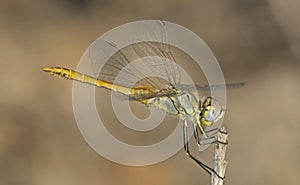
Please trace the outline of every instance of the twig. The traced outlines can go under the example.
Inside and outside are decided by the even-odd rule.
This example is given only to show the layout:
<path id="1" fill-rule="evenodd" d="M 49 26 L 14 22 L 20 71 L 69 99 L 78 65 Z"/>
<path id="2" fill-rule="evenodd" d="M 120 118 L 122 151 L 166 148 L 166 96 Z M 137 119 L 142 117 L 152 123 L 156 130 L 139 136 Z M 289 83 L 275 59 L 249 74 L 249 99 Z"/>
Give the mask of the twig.
<path id="1" fill-rule="evenodd" d="M 228 140 L 227 141 L 228 135 L 228 134 L 224 127 L 222 127 L 216 136 L 217 136 L 217 141 L 219 142 L 216 142 L 215 147 L 213 161 L 213 167 L 214 171 L 222 177 L 225 177 L 225 172 L 228 161 L 225 161 L 225 157 Z M 211 178 L 211 185 L 223 185 L 224 179 L 219 178 L 216 174 L 212 173 Z"/>

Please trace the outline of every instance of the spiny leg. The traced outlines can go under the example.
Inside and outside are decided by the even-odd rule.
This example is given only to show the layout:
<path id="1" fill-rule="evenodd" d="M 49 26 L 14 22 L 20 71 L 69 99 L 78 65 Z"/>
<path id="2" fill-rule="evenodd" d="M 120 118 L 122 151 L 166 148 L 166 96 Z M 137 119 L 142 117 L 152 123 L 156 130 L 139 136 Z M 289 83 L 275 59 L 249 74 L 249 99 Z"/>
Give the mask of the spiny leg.
<path id="1" fill-rule="evenodd" d="M 195 124 L 193 125 L 194 137 L 195 139 L 198 145 L 198 146 L 203 145 L 208 145 L 216 142 L 217 141 L 217 137 L 216 139 L 215 135 L 218 131 L 218 129 L 217 128 L 206 131 L 205 130 L 206 136 L 205 138 L 205 136 L 201 138 L 200 135 L 199 131 L 199 127 Z M 203 141 L 209 141 L 205 143 Z M 212 132 L 213 132 L 212 134 L 208 134 Z"/>
<path id="2" fill-rule="evenodd" d="M 221 134 L 228 134 L 228 133 L 227 131 L 223 132 L 225 131 L 221 131 L 223 130 L 219 128 L 216 128 L 206 131 L 206 133 L 210 133 L 212 134 L 207 134 L 208 138 L 206 139 L 212 139 L 213 137 L 214 141 L 213 140 L 210 144 L 215 143 L 224 144 L 222 145 L 227 145 L 228 143 L 228 141 L 224 142 L 218 140 L 216 135 L 219 131 Z M 206 138 L 203 138 L 204 141 Z"/>
<path id="3" fill-rule="evenodd" d="M 221 130 L 219 128 L 215 128 L 213 129 L 208 130 L 205 132 L 209 135 L 207 136 L 214 135 Z M 208 133 L 212 133 L 213 134 L 208 134 Z"/>
<path id="4" fill-rule="evenodd" d="M 192 159 L 203 169 L 208 173 L 209 173 L 211 176 L 212 172 L 221 179 L 224 179 L 224 177 L 222 177 L 217 173 L 210 167 L 200 161 L 194 157 L 191 153 L 189 149 L 188 138 L 187 123 L 185 120 L 183 127 L 184 146 L 184 148 L 186 152 L 187 155 Z"/>
<path id="5" fill-rule="evenodd" d="M 204 136 L 206 139 L 207 137 L 206 133 L 201 125 L 201 124 L 200 120 L 197 120 L 197 125 L 200 130 L 200 131 Z"/>
<path id="6" fill-rule="evenodd" d="M 211 135 L 213 136 L 207 135 L 207 137 L 203 137 L 203 138 L 200 137 L 199 128 L 196 124 L 193 124 L 194 136 L 195 139 L 197 143 L 198 147 L 200 147 L 202 145 L 209 145 L 216 142 L 216 137 L 213 135 L 214 133 Z M 210 131 L 206 131 L 206 134 L 211 132 L 211 129 Z M 209 141 L 205 143 L 204 142 L 204 141 Z"/>
<path id="7" fill-rule="evenodd" d="M 194 137 L 196 141 L 199 146 L 202 145 L 209 145 L 215 143 L 217 143 L 227 145 L 228 143 L 228 141 L 224 142 L 222 142 L 218 140 L 217 139 L 216 134 L 219 132 L 223 134 L 227 134 L 225 133 L 218 128 L 210 129 L 212 130 L 205 131 L 207 137 L 203 137 L 201 138 L 199 133 L 199 129 L 194 123 L 194 128 L 193 126 L 194 132 Z"/>
<path id="8" fill-rule="evenodd" d="M 200 137 L 199 130 L 196 124 L 193 124 L 193 128 L 194 134 L 193 134 L 196 141 L 199 147 L 200 145 Z"/>

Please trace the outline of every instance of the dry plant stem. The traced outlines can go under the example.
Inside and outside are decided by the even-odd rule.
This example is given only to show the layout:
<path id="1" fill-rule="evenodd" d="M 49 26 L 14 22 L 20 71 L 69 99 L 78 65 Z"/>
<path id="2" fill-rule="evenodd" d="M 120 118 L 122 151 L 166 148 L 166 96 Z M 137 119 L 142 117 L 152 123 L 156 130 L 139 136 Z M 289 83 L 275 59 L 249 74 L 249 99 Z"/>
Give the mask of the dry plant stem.
<path id="1" fill-rule="evenodd" d="M 228 161 L 225 161 L 225 156 L 226 152 L 227 144 L 222 144 L 228 142 L 227 137 L 228 139 L 228 134 L 224 127 L 223 126 L 217 134 L 217 140 L 220 141 L 216 143 L 215 146 L 213 161 L 213 167 L 214 171 L 222 177 L 225 177 L 225 172 Z M 224 179 L 219 178 L 215 173 L 212 173 L 211 176 L 211 185 L 223 185 Z"/>

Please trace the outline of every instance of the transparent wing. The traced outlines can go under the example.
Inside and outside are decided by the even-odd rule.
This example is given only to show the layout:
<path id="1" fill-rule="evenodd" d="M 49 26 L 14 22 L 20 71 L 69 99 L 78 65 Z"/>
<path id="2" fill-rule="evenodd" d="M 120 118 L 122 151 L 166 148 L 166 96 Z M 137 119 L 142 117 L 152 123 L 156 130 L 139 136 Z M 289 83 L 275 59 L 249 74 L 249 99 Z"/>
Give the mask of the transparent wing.
<path id="1" fill-rule="evenodd" d="M 88 48 L 89 56 L 95 76 L 102 80 L 112 83 L 127 87 L 146 87 L 154 92 L 163 92 L 166 94 L 164 95 L 173 94 L 176 90 L 172 84 L 178 84 L 180 79 L 179 71 L 177 66 L 173 61 L 175 60 L 170 50 L 170 47 L 167 42 L 167 36 L 164 23 L 159 21 L 154 21 L 146 25 L 140 24 L 135 30 L 133 40 L 135 42 L 139 42 L 133 44 L 129 47 L 122 48 L 118 48 L 117 45 L 112 42 L 98 39 Z M 137 58 L 142 62 L 133 62 Z M 148 96 L 151 97 L 158 94 Z"/>
<path id="2" fill-rule="evenodd" d="M 189 91 L 210 92 L 208 91 L 211 91 L 220 90 L 225 88 L 230 89 L 238 88 L 246 85 L 246 83 L 244 82 L 241 82 L 237 83 L 229 83 L 227 84 L 211 85 L 210 86 L 206 85 L 202 86 L 198 85 L 182 84 L 178 84 L 174 85 L 176 89 L 184 90 Z"/>
<path id="3" fill-rule="evenodd" d="M 143 60 L 150 70 L 157 76 L 165 80 L 173 85 L 175 84 L 179 84 L 180 80 L 180 72 L 170 48 L 168 41 L 165 23 L 161 21 L 152 21 L 154 22 L 141 23 L 136 29 L 134 35 L 134 43 L 132 47 L 137 55 L 141 58 L 143 58 Z M 156 55 L 158 57 L 152 57 Z M 163 84 L 166 82 L 160 82 Z"/>
<path id="4" fill-rule="evenodd" d="M 159 89 L 162 85 L 161 86 L 162 79 L 159 80 L 154 77 L 148 77 L 145 73 L 145 68 L 135 65 L 130 62 L 132 60 L 128 56 L 121 51 L 114 43 L 103 40 L 97 40 L 90 46 L 89 51 L 89 56 L 94 73 L 99 79 L 112 83 L 127 87 L 134 87 L 143 86 L 147 87 L 152 90 Z"/>
<path id="5" fill-rule="evenodd" d="M 88 50 L 91 63 L 94 74 L 95 75 L 100 79 L 108 82 L 113 83 L 118 74 L 123 70 L 124 71 L 123 75 L 124 75 L 125 82 L 119 81 L 119 85 L 124 85 L 128 83 L 128 81 L 132 81 L 136 78 L 138 78 L 138 75 L 137 70 L 136 72 L 134 68 L 124 68 L 128 65 L 130 65 L 130 63 L 127 57 L 120 51 L 118 49 L 115 44 L 104 40 L 95 40 L 89 48 L 89 50 Z"/>

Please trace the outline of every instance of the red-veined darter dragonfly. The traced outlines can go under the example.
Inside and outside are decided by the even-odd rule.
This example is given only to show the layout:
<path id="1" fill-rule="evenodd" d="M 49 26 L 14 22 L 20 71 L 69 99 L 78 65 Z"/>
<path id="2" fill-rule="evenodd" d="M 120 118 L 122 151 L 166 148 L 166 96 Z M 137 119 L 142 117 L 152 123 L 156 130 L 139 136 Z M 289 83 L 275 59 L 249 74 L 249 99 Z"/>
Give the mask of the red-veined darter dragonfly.
<path id="1" fill-rule="evenodd" d="M 75 80 L 81 82 L 108 89 L 122 94 L 127 96 L 131 99 L 142 103 L 148 106 L 152 106 L 160 109 L 170 114 L 177 116 L 184 121 L 183 129 L 184 133 L 184 148 L 188 156 L 190 157 L 206 171 L 210 174 L 212 172 L 219 176 L 215 171 L 191 155 L 188 144 L 187 124 L 193 124 L 194 136 L 199 146 L 202 138 L 214 137 L 214 135 L 208 135 L 205 127 L 211 126 L 221 118 L 224 114 L 224 109 L 217 100 L 211 97 L 206 97 L 196 98 L 190 87 L 196 87 L 196 91 L 208 91 L 214 88 L 233 88 L 242 86 L 245 83 L 238 83 L 212 86 L 184 85 L 180 85 L 180 73 L 177 65 L 169 61 L 176 61 L 171 51 L 170 45 L 167 42 L 167 35 L 164 22 L 158 21 L 151 26 L 138 28 L 134 35 L 134 41 L 140 41 L 131 45 L 134 52 L 138 57 L 142 59 L 146 67 L 150 69 L 155 75 L 165 77 L 165 79 L 145 76 L 143 72 L 132 66 L 128 58 L 114 43 L 103 40 L 96 40 L 90 47 L 89 51 L 93 51 L 98 54 L 91 54 L 90 60 L 92 65 L 101 63 L 99 56 L 104 56 L 113 51 L 114 54 L 107 60 L 97 78 L 77 72 L 73 70 L 61 67 L 46 67 L 41 70 L 53 75 L 65 77 L 66 79 Z M 133 88 L 126 83 L 135 79 L 140 79 Z M 146 41 L 149 37 L 159 38 L 160 42 Z M 119 84 L 114 81 L 117 75 L 122 75 L 118 77 L 122 80 Z M 159 60 L 147 56 L 156 56 L 169 60 Z M 119 73 L 124 67 L 128 68 L 123 73 Z M 218 132 L 219 127 L 214 132 Z"/>

